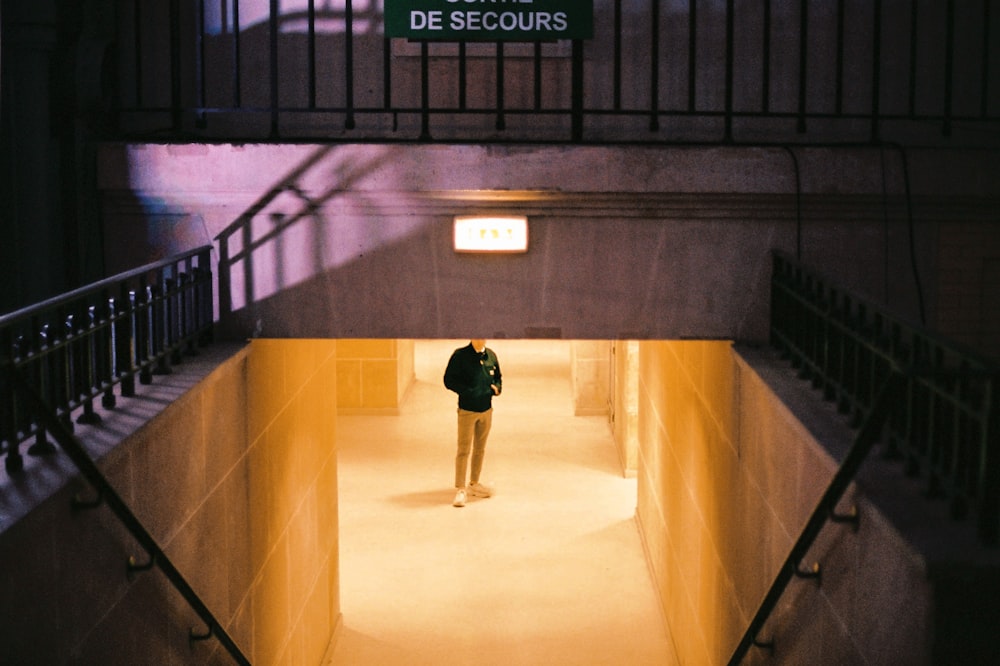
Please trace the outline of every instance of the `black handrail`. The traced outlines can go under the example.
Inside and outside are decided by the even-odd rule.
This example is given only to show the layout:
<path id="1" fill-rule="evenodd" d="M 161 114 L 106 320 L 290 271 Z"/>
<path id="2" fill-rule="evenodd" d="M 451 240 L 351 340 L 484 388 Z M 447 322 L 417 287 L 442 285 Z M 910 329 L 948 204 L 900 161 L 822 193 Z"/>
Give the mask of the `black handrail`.
<path id="1" fill-rule="evenodd" d="M 887 455 L 905 458 L 912 474 L 925 473 L 932 492 L 947 493 L 952 500 L 952 514 L 959 519 L 974 505 L 978 513 L 978 535 L 983 544 L 996 545 L 1000 531 L 1000 402 L 996 393 L 1000 371 L 989 361 L 838 287 L 783 253 L 775 252 L 772 279 L 771 344 L 789 358 L 803 379 L 808 379 L 845 412 L 853 416 L 857 432 L 855 440 L 782 565 L 728 662 L 730 666 L 737 666 L 752 646 L 774 649 L 774 641 L 760 641 L 758 637 L 793 576 L 819 576 L 819 570 L 803 571 L 800 563 L 828 521 L 856 520 L 856 516 L 837 516 L 834 509 L 877 441 L 888 442 Z"/>
<path id="2" fill-rule="evenodd" d="M 728 662 L 730 666 L 738 666 L 751 646 L 773 648 L 773 641 L 762 642 L 758 640 L 758 635 L 779 601 L 786 587 L 793 577 L 819 575 L 818 570 L 804 572 L 799 565 L 828 521 L 841 519 L 835 513 L 836 507 L 879 437 L 891 413 L 892 401 L 897 400 L 904 384 L 902 373 L 895 369 L 881 387 L 863 424 L 859 430 L 851 447 L 815 508 L 788 556 L 779 569 L 775 579 L 760 605 Z"/>
<path id="3" fill-rule="evenodd" d="M 923 476 L 929 494 L 948 497 L 953 515 L 958 519 L 975 510 L 979 537 L 984 544 L 997 544 L 1000 528 L 1000 367 L 954 342 L 945 339 L 833 284 L 786 255 L 775 253 L 772 280 L 771 344 L 789 358 L 802 377 L 809 380 L 858 424 L 870 415 L 876 390 L 896 366 L 911 368 L 888 427 L 887 455 L 904 459 L 909 474 Z"/>
<path id="4" fill-rule="evenodd" d="M 0 317 L 0 363 L 10 363 L 41 396 L 67 427 L 72 428 L 74 414 L 82 424 L 100 421 L 93 402 L 99 395 L 105 409 L 115 407 L 114 387 L 119 385 L 122 396 L 134 396 L 136 377 L 142 385 L 150 383 L 153 374 L 169 374 L 171 365 L 181 362 L 183 355 L 196 353 L 198 346 L 211 340 L 213 321 L 213 287 L 209 245 L 132 270 Z M 36 438 L 28 453 L 43 454 L 55 450 L 47 438 L 48 429 L 22 402 L 6 377 L 0 375 L 0 454 L 4 454 L 7 473 L 15 474 L 23 470 L 22 444 L 32 437 Z"/>
<path id="5" fill-rule="evenodd" d="M 64 421 L 15 366 L 12 362 L 8 361 L 0 368 L 0 374 L 8 378 L 12 391 L 20 397 L 25 408 L 32 413 L 39 426 L 52 434 L 56 441 L 96 492 L 98 496 L 113 512 L 146 552 L 149 563 L 132 567 L 138 569 L 158 567 L 170 583 L 183 597 L 207 627 L 207 633 L 195 633 L 193 629 L 189 633 L 189 641 L 205 640 L 214 636 L 227 651 L 236 663 L 249 666 L 250 662 L 156 541 L 114 489 Z"/>

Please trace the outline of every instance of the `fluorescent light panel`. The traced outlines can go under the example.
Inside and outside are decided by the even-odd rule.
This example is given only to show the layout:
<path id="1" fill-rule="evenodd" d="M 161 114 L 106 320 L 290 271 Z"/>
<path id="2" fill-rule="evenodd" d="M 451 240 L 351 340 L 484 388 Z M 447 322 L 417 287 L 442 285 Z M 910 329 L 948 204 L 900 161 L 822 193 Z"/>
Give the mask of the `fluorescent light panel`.
<path id="1" fill-rule="evenodd" d="M 522 253 L 527 251 L 528 243 L 527 217 L 521 216 L 455 216 L 454 221 L 454 250 L 458 252 L 481 253 Z"/>

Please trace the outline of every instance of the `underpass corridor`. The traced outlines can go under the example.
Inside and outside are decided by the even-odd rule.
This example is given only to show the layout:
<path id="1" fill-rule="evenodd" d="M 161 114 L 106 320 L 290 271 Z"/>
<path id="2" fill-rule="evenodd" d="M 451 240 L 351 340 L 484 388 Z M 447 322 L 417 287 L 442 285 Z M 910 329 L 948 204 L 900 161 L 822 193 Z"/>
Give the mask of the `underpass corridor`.
<path id="1" fill-rule="evenodd" d="M 493 423 L 482 478 L 497 489 L 492 499 L 472 499 L 465 508 L 452 508 L 456 398 L 441 383 L 450 352 L 468 341 L 416 341 L 415 377 L 397 416 L 338 416 L 341 605 L 343 620 L 324 666 L 397 663 L 410 665 L 471 664 L 674 664 L 679 662 L 665 627 L 635 522 L 636 480 L 623 477 L 607 416 L 573 416 L 568 342 L 487 340 L 499 357 L 504 379 L 504 393 L 494 401 Z"/>

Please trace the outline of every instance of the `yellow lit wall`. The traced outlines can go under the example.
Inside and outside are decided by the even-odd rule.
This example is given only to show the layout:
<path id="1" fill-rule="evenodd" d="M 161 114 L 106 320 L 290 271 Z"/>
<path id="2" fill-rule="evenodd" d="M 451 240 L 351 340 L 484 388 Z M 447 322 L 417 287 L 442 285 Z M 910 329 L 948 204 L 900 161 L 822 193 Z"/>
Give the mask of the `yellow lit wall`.
<path id="1" fill-rule="evenodd" d="M 638 446 L 638 372 L 637 367 L 639 352 L 639 341 L 616 341 L 612 343 L 614 349 L 612 371 L 614 379 L 613 393 L 613 429 L 615 442 L 624 476 L 634 477 L 636 473 Z"/>
<path id="2" fill-rule="evenodd" d="M 676 645 L 683 664 L 725 664 L 724 644 L 739 620 L 719 536 L 729 521 L 719 512 L 740 485 L 736 482 L 738 458 L 732 442 L 733 366 L 729 342 L 641 342 L 639 365 L 639 410 L 638 515 L 653 574 L 671 634 L 677 638 Z"/>
<path id="3" fill-rule="evenodd" d="M 338 341 L 337 367 L 337 406 L 341 413 L 372 413 L 395 414 L 406 391 L 414 379 L 414 341 L 393 339 L 346 339 Z"/>
<path id="4" fill-rule="evenodd" d="M 336 364 L 337 341 L 325 340 L 256 340 L 252 341 L 248 365 L 248 439 L 250 446 L 244 463 L 248 489 L 249 573 L 253 581 L 240 609 L 239 620 L 243 635 L 252 636 L 253 664 L 319 664 L 338 624 L 340 616 L 336 450 L 335 446 Z"/>
<path id="5" fill-rule="evenodd" d="M 729 342 L 695 341 L 639 343 L 637 516 L 663 612 L 682 664 L 726 664 L 839 465 L 815 433 L 844 448 L 854 437 L 833 407 L 799 392 L 810 390 L 788 368 L 749 348 L 735 351 Z M 753 648 L 748 663 L 842 664 L 849 663 L 930 663 L 931 607 L 941 601 L 931 593 L 926 564 L 875 504 L 853 484 L 842 506 L 856 505 L 861 516 L 858 529 L 827 523 L 800 568 L 822 563 L 822 585 L 796 578 L 787 588 L 759 638 L 776 640 L 774 656 Z"/>
<path id="6" fill-rule="evenodd" d="M 143 397 L 136 398 L 131 408 L 141 425 L 100 462 L 110 482 L 253 664 L 320 664 L 340 619 L 336 450 L 335 445 L 336 341 L 255 339 L 225 360 L 151 419 L 141 413 Z M 69 648 L 79 663 L 226 663 L 228 659 L 215 639 L 188 645 L 188 629 L 204 630 L 200 620 L 157 570 L 125 577 L 125 557 L 133 555 L 141 562 L 145 556 L 105 508 L 73 513 L 67 494 L 76 490 L 71 484 L 36 512 L 42 523 L 24 533 L 39 544 L 62 542 L 56 549 L 66 564 L 45 564 L 39 572 L 66 571 L 63 575 L 82 584 L 82 590 L 59 582 L 44 596 L 46 613 L 56 623 L 29 646 L 25 663 L 64 663 Z M 38 557 L 43 551 L 35 545 L 18 551 Z"/>
<path id="7" fill-rule="evenodd" d="M 604 415 L 608 413 L 609 393 L 609 377 L 611 346 L 608 341 L 592 340 L 576 340 L 571 343 L 571 366 L 574 412 L 577 416 L 596 415 Z"/>

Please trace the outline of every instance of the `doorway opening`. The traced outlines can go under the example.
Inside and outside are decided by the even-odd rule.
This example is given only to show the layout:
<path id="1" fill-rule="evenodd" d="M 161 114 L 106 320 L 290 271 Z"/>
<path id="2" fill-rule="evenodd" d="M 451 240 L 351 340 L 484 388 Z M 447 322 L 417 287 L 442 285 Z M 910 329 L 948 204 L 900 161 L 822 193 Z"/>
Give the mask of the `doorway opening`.
<path id="1" fill-rule="evenodd" d="M 400 341 L 394 352 L 405 366 L 412 362 L 413 374 L 396 407 L 349 408 L 337 421 L 342 626 L 329 661 L 331 665 L 366 663 L 592 663 L 675 663 L 636 523 L 636 479 L 623 471 L 609 408 L 615 343 L 606 341 L 486 340 L 497 355 L 503 372 L 503 394 L 494 400 L 493 422 L 482 475 L 496 490 L 492 498 L 472 500 L 463 508 L 452 507 L 457 397 L 443 386 L 443 372 L 452 351 L 469 343 L 468 339 Z M 356 364 L 353 341 L 338 341 L 338 360 Z M 594 407 L 595 395 L 602 395 L 604 410 Z"/>

